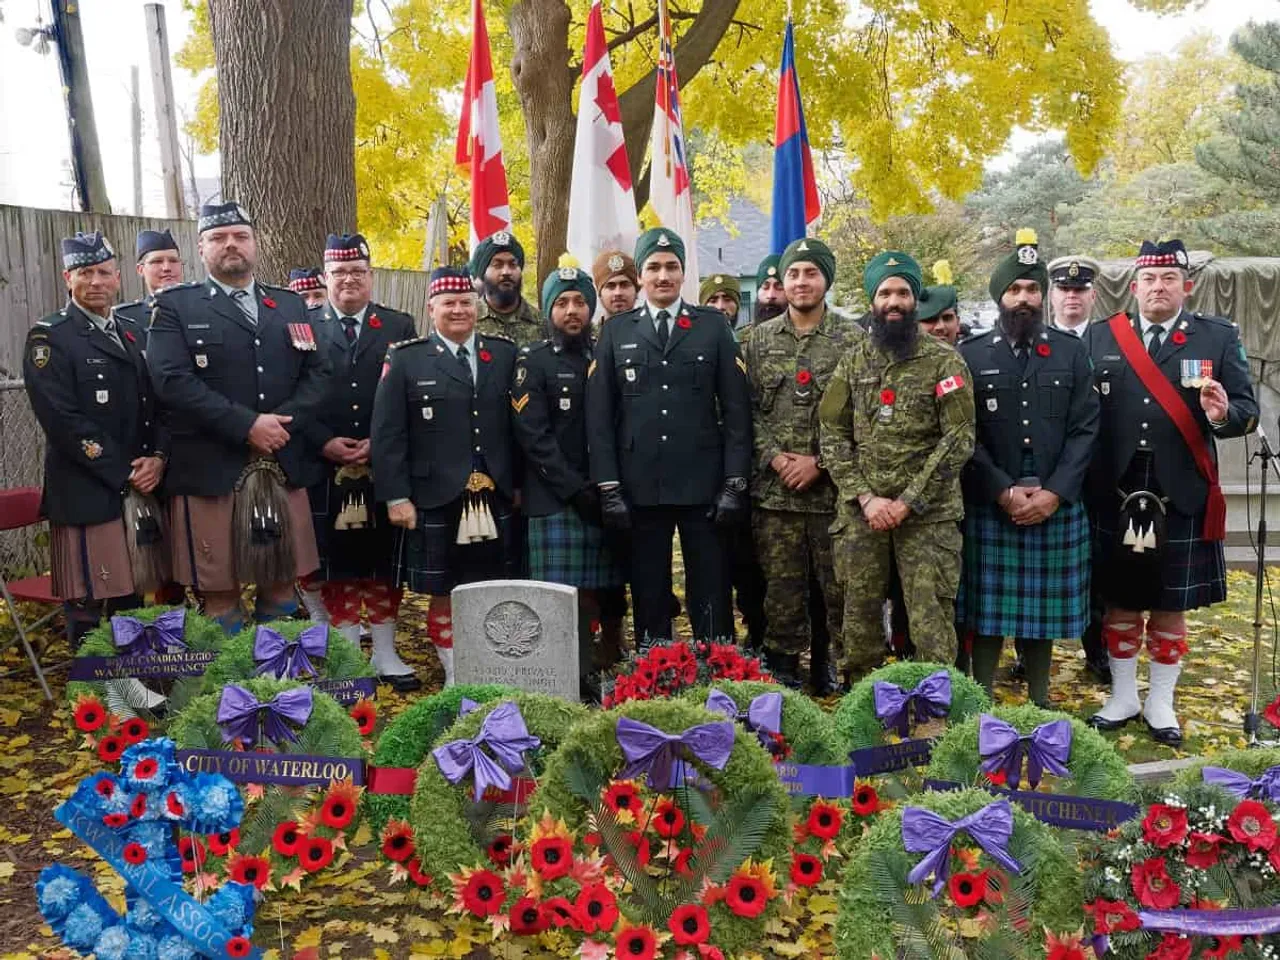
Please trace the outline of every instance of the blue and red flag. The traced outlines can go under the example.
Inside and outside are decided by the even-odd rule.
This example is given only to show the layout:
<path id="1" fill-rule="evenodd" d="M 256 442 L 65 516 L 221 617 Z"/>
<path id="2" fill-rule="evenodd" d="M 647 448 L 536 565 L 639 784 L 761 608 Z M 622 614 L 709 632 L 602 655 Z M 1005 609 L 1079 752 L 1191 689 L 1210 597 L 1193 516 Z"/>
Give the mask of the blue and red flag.
<path id="1" fill-rule="evenodd" d="M 821 202 L 817 189 L 795 65 L 793 27 L 789 17 L 786 26 L 780 71 L 775 129 L 775 152 L 771 236 L 771 253 L 780 254 L 789 243 L 806 235 L 807 227 L 818 219 L 821 212 Z"/>

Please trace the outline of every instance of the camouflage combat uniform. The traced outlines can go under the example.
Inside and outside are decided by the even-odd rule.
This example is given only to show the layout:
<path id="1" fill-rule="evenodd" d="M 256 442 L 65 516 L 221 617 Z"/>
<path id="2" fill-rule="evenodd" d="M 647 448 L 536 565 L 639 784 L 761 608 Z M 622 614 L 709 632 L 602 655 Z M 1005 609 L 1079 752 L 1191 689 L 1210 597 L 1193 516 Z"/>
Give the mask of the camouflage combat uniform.
<path id="1" fill-rule="evenodd" d="M 954 606 L 960 572 L 961 536 L 957 523 L 963 516 L 960 472 L 973 453 L 975 438 L 973 393 L 968 369 L 958 352 L 940 341 L 922 335 L 913 354 L 901 363 L 874 345 L 870 337 L 858 340 L 839 364 L 820 406 L 822 459 L 837 489 L 837 516 L 832 528 L 835 571 L 844 588 L 844 667 L 855 678 L 878 666 L 883 648 L 882 606 L 889 589 L 890 563 L 895 563 L 902 583 L 910 631 L 922 659 L 951 665 L 956 653 Z M 902 500 L 912 511 L 901 525 L 888 532 L 873 531 L 862 515 L 859 499 L 864 494 Z"/>
<path id="2" fill-rule="evenodd" d="M 501 336 L 513 341 L 518 348 L 539 343 L 548 336 L 540 315 L 530 303 L 522 298 L 516 311 L 509 314 L 501 314 L 494 310 L 482 294 L 478 299 L 476 333 L 482 336 Z"/>
<path id="3" fill-rule="evenodd" d="M 752 527 L 757 555 L 768 585 L 765 596 L 766 648 L 781 653 L 799 653 L 809 648 L 812 637 L 808 598 L 811 571 L 821 588 L 829 636 L 836 642 L 832 660 L 839 663 L 843 596 L 833 568 L 830 528 L 835 516 L 836 489 L 826 473 L 804 492 L 789 490 L 769 464 L 780 452 L 820 455 L 818 406 L 840 360 L 863 331 L 829 311 L 815 329 L 799 333 L 787 314 L 751 326 L 742 346 L 752 393 L 754 456 L 751 489 L 753 502 Z"/>

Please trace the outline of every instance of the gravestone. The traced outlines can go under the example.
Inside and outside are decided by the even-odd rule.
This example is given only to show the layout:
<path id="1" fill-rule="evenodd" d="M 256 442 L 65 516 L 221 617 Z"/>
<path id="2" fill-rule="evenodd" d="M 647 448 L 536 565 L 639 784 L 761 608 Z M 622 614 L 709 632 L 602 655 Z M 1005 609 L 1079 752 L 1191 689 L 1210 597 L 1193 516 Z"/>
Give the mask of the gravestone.
<path id="1" fill-rule="evenodd" d="M 579 661 L 577 631 L 577 590 L 572 586 L 529 580 L 494 580 L 460 586 L 451 592 L 456 683 L 504 684 L 535 693 L 548 694 L 575 701 L 579 699 Z"/>

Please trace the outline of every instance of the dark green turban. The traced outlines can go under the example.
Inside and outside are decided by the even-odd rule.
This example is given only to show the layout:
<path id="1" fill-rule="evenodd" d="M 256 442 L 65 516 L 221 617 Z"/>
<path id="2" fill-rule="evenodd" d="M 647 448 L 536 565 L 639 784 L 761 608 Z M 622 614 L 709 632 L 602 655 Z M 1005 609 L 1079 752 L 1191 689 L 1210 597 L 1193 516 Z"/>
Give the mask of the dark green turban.
<path id="1" fill-rule="evenodd" d="M 1017 249 L 997 265 L 990 279 L 989 292 L 995 302 L 999 303 L 1004 293 L 1013 282 L 1022 279 L 1036 280 L 1043 291 L 1048 291 L 1049 279 L 1047 267 L 1038 253 L 1038 240 L 1034 230 L 1025 228 L 1017 231 L 1015 239 Z"/>
<path id="2" fill-rule="evenodd" d="M 645 262 L 648 257 L 658 252 L 675 254 L 683 270 L 685 266 L 685 243 L 675 232 L 663 227 L 657 227 L 648 230 L 641 234 L 636 243 L 634 260 L 638 271 L 643 272 Z"/>
<path id="3" fill-rule="evenodd" d="M 479 243 L 472 255 L 470 266 L 470 274 L 477 279 L 482 279 L 493 257 L 502 251 L 512 253 L 523 271 L 525 264 L 525 253 L 522 246 L 512 233 L 505 231 L 498 231 Z"/>
<path id="4" fill-rule="evenodd" d="M 737 277 L 730 274 L 714 274 L 705 278 L 701 282 L 699 290 L 699 299 L 701 304 L 705 304 L 715 294 L 721 292 L 729 294 L 736 302 L 741 303 L 741 287 Z"/>
<path id="5" fill-rule="evenodd" d="M 809 262 L 816 265 L 825 278 L 827 289 L 830 289 L 834 281 L 836 266 L 835 256 L 828 246 L 820 240 L 813 238 L 801 238 L 789 244 L 779 259 L 779 280 L 785 275 L 789 265 L 798 262 Z"/>
<path id="6" fill-rule="evenodd" d="M 873 258 L 866 266 L 863 277 L 864 291 L 869 301 L 873 301 L 877 290 L 884 281 L 891 277 L 899 277 L 905 280 L 911 289 L 916 299 L 920 300 L 922 289 L 922 275 L 920 266 L 913 257 L 903 251 L 886 251 Z"/>
<path id="7" fill-rule="evenodd" d="M 776 254 L 770 254 L 763 259 L 758 266 L 755 275 L 755 283 L 757 291 L 767 279 L 773 279 L 781 282 L 781 273 L 778 267 L 780 256 Z"/>
<path id="8" fill-rule="evenodd" d="M 541 294 L 541 309 L 543 316 L 550 321 L 552 306 L 558 296 L 570 290 L 576 290 L 582 294 L 587 303 L 589 317 L 595 313 L 597 301 L 597 292 L 591 275 L 575 266 L 560 266 L 549 274 L 543 284 Z"/>

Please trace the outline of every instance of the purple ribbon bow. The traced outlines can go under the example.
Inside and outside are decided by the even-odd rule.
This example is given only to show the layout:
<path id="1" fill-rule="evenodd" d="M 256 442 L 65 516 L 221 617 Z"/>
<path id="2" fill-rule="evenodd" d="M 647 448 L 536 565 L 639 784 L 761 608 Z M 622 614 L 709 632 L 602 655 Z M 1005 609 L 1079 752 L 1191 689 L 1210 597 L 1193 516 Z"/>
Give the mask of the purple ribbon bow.
<path id="1" fill-rule="evenodd" d="M 310 657 L 324 658 L 327 654 L 328 628 L 327 624 L 317 624 L 302 630 L 295 640 L 289 642 L 277 631 L 269 626 L 261 625 L 256 628 L 253 647 L 253 658 L 257 666 L 256 675 L 269 675 L 277 679 L 293 679 L 302 676 L 316 677 L 318 673 Z"/>
<path id="2" fill-rule="evenodd" d="M 1269 768 L 1255 779 L 1228 769 L 1212 766 L 1202 767 L 1202 778 L 1204 782 L 1220 786 L 1242 799 L 1255 798 L 1280 803 L 1280 764 Z"/>
<path id="3" fill-rule="evenodd" d="M 953 823 L 934 812 L 920 807 L 904 808 L 902 819 L 902 833 L 905 850 L 928 855 L 908 873 L 908 883 L 920 884 L 932 873 L 935 877 L 933 897 L 945 886 L 949 872 L 951 843 L 959 832 L 967 832 L 987 854 L 1014 873 L 1021 873 L 1021 864 L 1007 852 L 1007 844 L 1012 835 L 1013 823 L 1012 807 L 1007 800 L 998 800 Z"/>
<path id="4" fill-rule="evenodd" d="M 1004 769 L 1010 788 L 1018 789 L 1025 753 L 1028 784 L 1034 789 L 1039 785 L 1045 770 L 1057 776 L 1070 776 L 1066 766 L 1072 746 L 1073 732 L 1070 720 L 1058 720 L 1038 725 L 1029 736 L 1021 736 L 1013 726 L 989 714 L 981 714 L 979 722 L 978 747 L 982 758 L 981 769 L 990 774 Z"/>
<path id="5" fill-rule="evenodd" d="M 435 749 L 432 754 L 442 774 L 450 783 L 457 784 L 470 772 L 474 771 L 475 799 L 479 801 L 489 786 L 506 791 L 512 786 L 511 774 L 517 773 L 525 766 L 523 752 L 541 747 L 541 739 L 530 735 L 516 702 L 506 701 L 494 708 L 484 720 L 476 738 L 454 740 Z"/>
<path id="6" fill-rule="evenodd" d="M 458 711 L 458 717 L 461 718 L 480 708 L 480 703 L 464 696 L 460 701 Z"/>
<path id="7" fill-rule="evenodd" d="M 898 735 L 904 738 L 910 735 L 914 715 L 914 723 L 924 722 L 931 718 L 944 717 L 949 714 L 952 698 L 950 673 L 944 668 L 922 679 L 911 691 L 905 691 L 898 685 L 890 682 L 878 681 L 873 684 L 873 691 L 875 715 L 886 729 L 896 728 Z"/>
<path id="8" fill-rule="evenodd" d="M 250 690 L 238 685 L 230 684 L 223 688 L 215 719 L 227 743 L 239 739 L 248 744 L 257 744 L 260 730 L 262 739 L 276 745 L 285 740 L 296 743 L 297 737 L 290 725 L 301 727 L 308 721 L 313 709 L 312 688 L 305 686 L 279 692 L 270 702 L 262 703 Z"/>
<path id="9" fill-rule="evenodd" d="M 113 641 L 121 655 L 137 656 L 187 650 L 187 646 L 183 638 L 186 608 L 171 610 L 156 617 L 153 622 L 148 623 L 130 616 L 117 615 L 110 618 Z"/>
<path id="10" fill-rule="evenodd" d="M 770 750 L 776 745 L 772 736 L 781 734 L 781 721 L 783 700 L 782 693 L 770 692 L 761 694 L 752 699 L 746 711 L 739 711 L 736 703 L 728 694 L 713 688 L 708 694 L 705 705 L 708 710 L 719 713 L 742 724 L 749 731 L 754 732 L 765 747 Z"/>
<path id="11" fill-rule="evenodd" d="M 616 725 L 616 738 L 627 762 L 620 776 L 624 780 L 646 773 L 649 787 L 659 790 L 669 789 L 688 780 L 686 754 L 716 769 L 723 769 L 732 751 L 734 740 L 734 724 L 730 721 L 702 724 L 691 727 L 678 734 L 668 734 L 648 724 L 621 716 Z"/>

